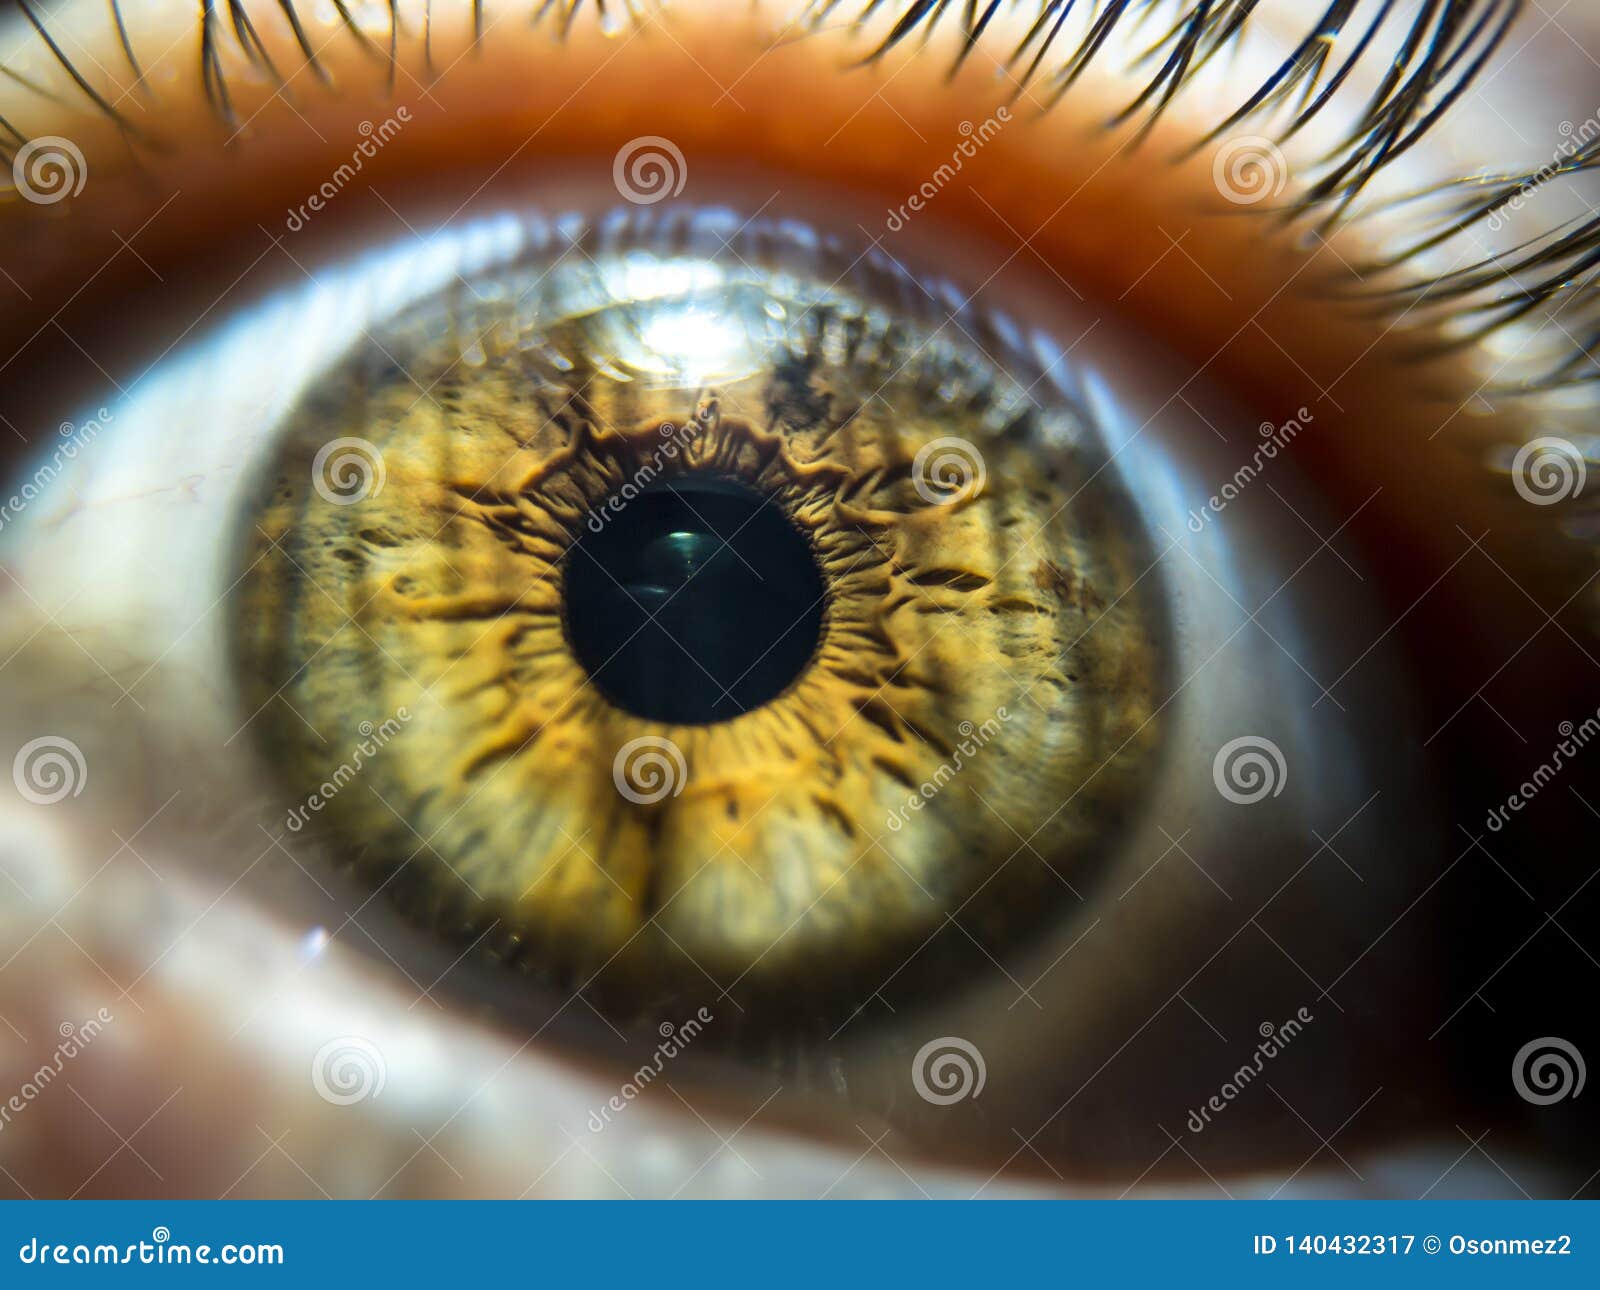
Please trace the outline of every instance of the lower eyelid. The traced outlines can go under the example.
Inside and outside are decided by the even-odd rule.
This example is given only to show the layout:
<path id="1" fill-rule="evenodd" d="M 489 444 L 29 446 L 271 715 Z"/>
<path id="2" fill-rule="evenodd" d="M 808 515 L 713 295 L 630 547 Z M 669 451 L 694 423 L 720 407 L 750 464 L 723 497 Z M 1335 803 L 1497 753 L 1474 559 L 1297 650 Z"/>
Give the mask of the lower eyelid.
<path id="1" fill-rule="evenodd" d="M 105 1021 L 71 1058 L 72 1085 L 82 1103 L 59 1088 L 26 1103 L 5 1136 L 27 1155 L 26 1184 L 35 1195 L 498 1195 L 594 1193 L 609 1173 L 649 1187 L 654 1176 L 686 1177 L 681 1157 L 705 1158 L 717 1144 L 712 1132 L 662 1106 L 630 1107 L 637 1138 L 624 1129 L 575 1150 L 556 1125 L 577 1125 L 616 1088 L 614 1082 L 573 1064 L 546 1061 L 402 988 L 361 954 L 333 945 L 311 958 L 304 941 L 254 914 L 255 901 L 220 900 L 221 880 L 197 881 L 158 823 L 141 840 L 142 855 L 166 871 L 167 882 L 153 886 L 138 859 L 126 850 L 107 864 L 98 838 L 67 830 L 47 832 L 7 811 L 3 836 L 30 845 L 26 855 L 8 849 L 0 864 L 39 904 L 59 909 L 58 923 L 39 936 L 31 902 L 0 926 L 21 941 L 0 987 L 0 1009 L 21 1034 L 55 1045 L 63 1019 Z M 142 1122 L 137 1151 L 114 1151 L 116 1141 L 83 1114 L 84 1102 L 125 1133 Z M 653 1171 L 648 1157 L 629 1170 L 627 1156 L 652 1139 L 674 1143 Z M 253 855 L 260 835 L 211 835 Z M 426 1123 L 435 1150 L 419 1152 L 412 1130 Z M 751 1156 L 763 1150 L 759 1128 L 745 1146 Z M 23 984 L 51 980 L 47 993 Z"/>

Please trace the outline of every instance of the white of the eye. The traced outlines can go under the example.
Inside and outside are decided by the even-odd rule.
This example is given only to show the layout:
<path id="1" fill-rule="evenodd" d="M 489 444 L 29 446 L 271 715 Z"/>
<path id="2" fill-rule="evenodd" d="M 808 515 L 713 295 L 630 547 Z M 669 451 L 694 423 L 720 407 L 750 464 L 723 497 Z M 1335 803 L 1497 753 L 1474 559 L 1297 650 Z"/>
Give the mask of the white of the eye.
<path id="1" fill-rule="evenodd" d="M 92 437 L 68 460 L 48 452 L 30 470 L 60 471 L 39 498 L 13 517 L 0 538 L 8 565 L 52 618 L 91 606 L 97 619 L 119 624 L 120 643 L 128 650 L 211 670 L 221 594 L 231 579 L 241 492 L 272 446 L 272 430 L 309 383 L 368 327 L 454 280 L 515 255 L 524 246 L 525 223 L 507 215 L 393 246 L 323 270 L 205 332 L 204 322 L 106 404 L 87 408 L 70 423 L 74 433 L 93 425 Z M 190 625 L 191 630 L 173 640 L 174 623 Z"/>

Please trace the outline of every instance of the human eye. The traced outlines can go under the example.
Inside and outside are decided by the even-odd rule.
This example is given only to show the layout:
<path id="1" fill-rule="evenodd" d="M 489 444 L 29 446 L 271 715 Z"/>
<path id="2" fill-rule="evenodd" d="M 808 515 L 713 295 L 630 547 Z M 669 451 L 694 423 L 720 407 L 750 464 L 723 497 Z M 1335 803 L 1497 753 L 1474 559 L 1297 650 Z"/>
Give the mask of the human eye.
<path id="1" fill-rule="evenodd" d="M 1593 108 L 1517 89 L 1554 35 L 1517 46 L 1516 5 L 1458 0 L 1411 11 L 1131 5 L 1088 13 L 947 5 L 609 11 L 543 6 L 159 6 L 27 8 L 5 31 L 0 132 L 13 187 L 0 211 L 0 406 L 15 471 L 3 513 L 5 868 L 0 1014 L 27 1041 L 107 1012 L 61 1089 L 16 1113 L 17 1127 L 93 1119 L 140 1150 L 79 1125 L 66 1156 L 26 1151 L 6 1167 L 26 1191 L 414 1194 L 944 1191 L 1361 1187 L 1559 1190 L 1566 1120 L 1505 1071 L 1531 1039 L 1594 1052 L 1592 1031 L 1540 981 L 1589 973 L 1593 898 L 1568 856 L 1591 807 L 1579 754 L 1592 729 L 1593 212 L 1570 203 L 1596 150 Z M 1463 1116 L 1508 1147 L 1453 1171 Z"/>

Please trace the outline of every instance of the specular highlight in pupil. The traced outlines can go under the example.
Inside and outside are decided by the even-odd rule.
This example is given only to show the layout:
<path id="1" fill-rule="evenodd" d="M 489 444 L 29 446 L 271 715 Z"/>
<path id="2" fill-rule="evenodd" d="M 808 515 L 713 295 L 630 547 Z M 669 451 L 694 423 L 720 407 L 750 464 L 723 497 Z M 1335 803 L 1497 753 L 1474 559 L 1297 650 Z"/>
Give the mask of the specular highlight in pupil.
<path id="1" fill-rule="evenodd" d="M 823 624 L 825 586 L 808 543 L 769 498 L 735 483 L 711 478 L 689 478 L 650 488 L 588 530 L 568 552 L 564 568 L 565 623 L 574 653 L 600 691 L 617 706 L 643 718 L 679 724 L 707 724 L 730 719 L 773 700 L 796 679 L 815 653 Z"/>

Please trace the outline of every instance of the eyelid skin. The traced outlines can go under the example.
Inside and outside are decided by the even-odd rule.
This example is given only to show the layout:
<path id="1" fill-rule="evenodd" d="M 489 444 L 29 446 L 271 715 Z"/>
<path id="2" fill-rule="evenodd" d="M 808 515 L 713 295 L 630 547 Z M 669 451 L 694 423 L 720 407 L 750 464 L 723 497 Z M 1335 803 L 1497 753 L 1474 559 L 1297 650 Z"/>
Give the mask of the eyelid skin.
<path id="1" fill-rule="evenodd" d="M 135 90 L 118 107 L 159 145 L 126 147 L 109 123 L 6 87 L 0 113 L 28 134 L 63 133 L 84 147 L 94 201 L 0 210 L 0 266 L 29 307 L 7 315 L 0 357 L 43 377 L 3 394 L 6 419 L 31 429 L 78 413 L 82 390 L 147 372 L 189 328 L 328 269 L 378 229 L 392 239 L 532 200 L 578 204 L 615 201 L 611 160 L 626 141 L 645 132 L 671 138 L 690 162 L 689 198 L 702 186 L 753 211 L 778 193 L 787 215 L 851 219 L 871 237 L 974 125 L 1002 105 L 991 62 L 975 58 L 948 84 L 940 57 L 897 53 L 875 68 L 845 70 L 866 48 L 842 30 L 774 44 L 782 23 L 761 9 L 744 19 L 686 9 L 610 36 L 580 20 L 559 46 L 548 29 L 507 22 L 469 51 L 458 13 L 433 28 L 434 81 L 414 58 L 382 100 L 388 65 L 330 27 L 318 57 L 341 91 L 330 99 L 302 69 L 284 98 L 239 79 L 233 111 L 250 126 L 236 138 L 212 116 L 197 84 L 192 22 L 152 6 L 152 22 L 129 18 L 159 113 Z M 1472 610 L 1519 600 L 1514 581 L 1554 610 L 1583 579 L 1557 545 L 1482 469 L 1484 446 L 1528 432 L 1518 409 L 1477 417 L 1468 397 L 1484 378 L 1472 353 L 1420 365 L 1406 358 L 1416 341 L 1330 301 L 1362 246 L 1357 228 L 1314 257 L 1259 212 L 1242 213 L 1217 197 L 1207 155 L 1175 169 L 1166 160 L 1196 133 L 1175 111 L 1130 155 L 1126 136 L 1098 132 L 1109 86 L 1097 75 L 1048 116 L 1006 125 L 889 245 L 896 254 L 1001 294 L 1022 316 L 1049 322 L 1063 292 L 1106 302 L 1248 406 L 1245 426 L 1310 405 L 1330 433 L 1307 436 L 1296 458 L 1325 494 L 1324 533 L 1348 519 L 1347 550 L 1388 554 L 1393 645 L 1476 635 L 1472 649 L 1421 655 L 1440 720 L 1528 635 L 1522 619 Z M 446 1159 L 484 1162 L 468 1182 L 409 1142 L 374 1167 L 413 1191 L 604 1190 L 612 1146 L 552 1142 L 548 1177 L 505 1154 L 487 1104 L 528 1099 L 557 1102 L 581 1125 L 587 1093 L 516 1067 L 516 1085 L 489 1089 L 439 1140 Z M 339 957 L 337 985 L 371 993 L 373 1019 L 418 1069 L 439 1058 L 436 1039 L 397 1021 L 415 995 L 352 955 Z M 243 1188 L 311 1190 L 285 1156 L 307 1160 L 307 1137 L 348 1127 L 295 1083 L 293 1145 L 262 1129 L 256 1148 L 270 1163 Z M 371 191 L 343 190 L 291 237 L 283 222 L 353 152 L 362 120 L 377 124 L 404 107 L 413 119 L 364 165 Z M 1561 687 L 1573 650 L 1552 630 L 1516 656 L 1536 730 L 1572 714 Z M 267 1105 L 285 1093 L 228 1053 L 229 1066 L 196 1077 L 184 1122 L 229 1126 L 235 1089 Z M 166 917 L 216 919 L 267 957 L 283 952 L 266 919 L 184 894 Z M 845 1129 L 843 1164 L 796 1146 L 795 1189 L 823 1188 L 882 1126 Z M 154 1107 L 115 1094 L 111 1070 L 101 1068 L 90 1097 L 117 1126 L 135 1125 Z M 629 1108 L 631 1143 L 652 1141 L 652 1126 L 686 1118 L 670 1096 Z M 106 979 L 63 942 L 46 950 L 89 1000 L 101 998 Z M 710 1163 L 697 1187 L 756 1186 L 693 1125 Z M 516 1046 L 462 1025 L 451 1032 L 491 1070 Z M 298 68 L 288 36 L 265 5 L 253 11 L 280 67 Z M 99 957 L 112 981 L 130 982 L 149 967 L 139 949 Z M 904 1185 L 896 1164 L 874 1156 L 847 1186 Z M 94 1186 L 160 1189 L 126 1158 Z M 192 1037 L 215 1023 L 158 1014 L 140 1024 Z M 227 1158 L 194 1186 L 222 1191 L 251 1161 Z M 138 336 L 106 308 L 129 298 L 151 303 Z M 971 1194 L 971 1181 L 917 1168 L 929 1188 Z M 1151 412 L 1176 417 L 1204 444 L 1206 420 L 1170 403 Z M 36 879 L 64 901 L 76 886 L 67 867 Z M 59 80 L 29 37 L 29 77 L 55 85 Z M 76 847 L 35 822 L 37 855 Z M 752 1160 L 775 1161 L 778 1144 L 758 1131 Z M 125 75 L 103 39 L 89 63 Z M 75 1187 L 92 1166 L 71 1161 L 60 1174 Z M 311 990 L 291 993 L 281 1007 L 315 1008 Z M 1494 556 L 1457 562 L 1472 537 Z M 895 1158 L 910 1160 L 922 1144 L 893 1138 Z M 144 1048 L 150 1086 L 170 1078 Z M 641 81 L 652 86 L 648 113 L 631 97 Z M 812 1110 L 779 1111 L 804 1130 Z M 276 1054 L 281 1074 L 309 1056 Z M 1183 389 L 1204 412 L 1219 415 L 1197 389 Z M 1372 681 L 1361 667 L 1340 698 Z M 54 1025 L 54 1015 L 33 1017 L 29 1033 Z M 754 1107 L 734 1097 L 733 1125 Z M 1443 575 L 1452 596 L 1428 594 Z"/>

